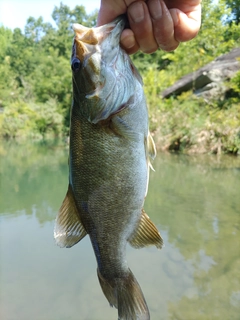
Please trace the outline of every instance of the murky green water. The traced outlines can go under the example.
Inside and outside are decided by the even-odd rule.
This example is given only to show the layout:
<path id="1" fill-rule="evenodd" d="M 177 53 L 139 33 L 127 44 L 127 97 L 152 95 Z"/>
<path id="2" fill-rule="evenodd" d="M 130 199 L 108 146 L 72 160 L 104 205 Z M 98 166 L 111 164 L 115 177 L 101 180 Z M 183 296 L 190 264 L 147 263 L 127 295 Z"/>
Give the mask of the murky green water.
<path id="1" fill-rule="evenodd" d="M 240 319 L 240 158 L 207 156 L 194 157 L 160 154 L 154 164 L 156 172 L 152 173 L 145 209 L 159 228 L 165 241 L 165 246 L 161 251 L 154 248 L 136 250 L 128 247 L 128 261 L 144 292 L 153 320 L 185 320 Z M 68 176 L 67 159 L 67 148 L 57 145 L 26 144 L 21 146 L 14 144 L 1 142 L 0 147 L 0 320 L 117 320 L 117 311 L 109 306 L 101 291 L 96 274 L 96 264 L 90 242 L 87 237 L 71 249 L 61 249 L 55 245 L 53 237 L 54 219 L 66 192 Z"/>

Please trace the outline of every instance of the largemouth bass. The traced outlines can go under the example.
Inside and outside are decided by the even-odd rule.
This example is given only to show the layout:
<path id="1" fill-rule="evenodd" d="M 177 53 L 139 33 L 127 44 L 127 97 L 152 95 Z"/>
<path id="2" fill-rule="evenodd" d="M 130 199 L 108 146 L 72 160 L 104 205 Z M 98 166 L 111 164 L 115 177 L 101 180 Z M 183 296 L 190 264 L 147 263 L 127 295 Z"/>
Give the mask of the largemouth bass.
<path id="1" fill-rule="evenodd" d="M 75 36 L 73 44 L 71 62 L 73 86 L 73 101 L 71 111 L 70 142 L 69 153 L 69 184 L 67 193 L 56 219 L 54 234 L 57 244 L 62 247 L 71 247 L 81 240 L 84 236 L 89 235 L 98 265 L 97 273 L 102 290 L 111 306 L 118 308 L 118 319 L 125 320 L 145 320 L 150 319 L 149 311 L 140 287 L 132 272 L 128 267 L 126 259 L 126 247 L 127 243 L 136 248 L 153 245 L 160 249 L 163 243 L 160 234 L 143 209 L 144 200 L 147 193 L 150 162 L 150 158 L 154 158 L 156 153 L 155 146 L 148 129 L 148 115 L 141 77 L 127 54 L 119 45 L 120 36 L 126 22 L 123 16 L 106 25 L 95 28 L 88 28 L 78 24 L 73 25 Z"/>

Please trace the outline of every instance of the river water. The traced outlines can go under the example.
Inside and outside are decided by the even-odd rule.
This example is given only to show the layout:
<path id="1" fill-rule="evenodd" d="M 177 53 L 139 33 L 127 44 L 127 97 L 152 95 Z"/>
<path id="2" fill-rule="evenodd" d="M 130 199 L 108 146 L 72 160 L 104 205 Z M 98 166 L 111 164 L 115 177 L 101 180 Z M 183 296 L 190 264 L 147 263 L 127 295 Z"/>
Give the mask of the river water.
<path id="1" fill-rule="evenodd" d="M 153 247 L 138 250 L 128 247 L 127 255 L 129 266 L 140 283 L 150 310 L 152 320 L 185 320 L 240 319 L 240 157 L 220 156 L 195 156 L 159 154 L 154 163 L 155 172 L 151 172 L 149 191 L 145 205 L 145 210 L 158 227 L 164 239 L 165 246 L 161 251 Z M 96 262 L 88 237 L 70 249 L 61 249 L 55 245 L 53 237 L 54 219 L 67 190 L 68 172 L 67 162 L 68 154 L 67 147 L 59 143 L 37 143 L 19 144 L 1 141 L 0 148 L 0 320 L 117 320 L 117 310 L 109 307 L 108 303 L 101 291 L 96 274 Z"/>

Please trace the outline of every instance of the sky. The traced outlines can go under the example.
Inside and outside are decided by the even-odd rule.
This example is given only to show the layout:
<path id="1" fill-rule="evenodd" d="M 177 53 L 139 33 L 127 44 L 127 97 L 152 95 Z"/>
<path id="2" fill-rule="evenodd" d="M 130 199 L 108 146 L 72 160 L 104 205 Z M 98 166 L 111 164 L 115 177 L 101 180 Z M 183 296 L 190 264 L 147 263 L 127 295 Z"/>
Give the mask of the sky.
<path id="1" fill-rule="evenodd" d="M 17 28 L 21 28 L 23 31 L 27 20 L 31 16 L 37 18 L 41 16 L 43 17 L 44 22 L 48 22 L 53 23 L 51 16 L 53 10 L 55 6 L 59 6 L 61 1 L 65 5 L 66 5 L 72 9 L 77 5 L 81 5 L 85 6 L 87 13 L 91 13 L 95 9 L 99 9 L 100 5 L 100 0 L 39 0 L 0 0 L 0 24 L 11 29 Z"/>

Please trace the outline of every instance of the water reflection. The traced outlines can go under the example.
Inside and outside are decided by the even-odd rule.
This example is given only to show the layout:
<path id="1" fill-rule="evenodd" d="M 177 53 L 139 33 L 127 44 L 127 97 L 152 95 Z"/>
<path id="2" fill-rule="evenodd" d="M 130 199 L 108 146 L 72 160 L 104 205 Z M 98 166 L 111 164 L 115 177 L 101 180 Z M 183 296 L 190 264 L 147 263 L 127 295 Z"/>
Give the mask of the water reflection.
<path id="1" fill-rule="evenodd" d="M 154 248 L 135 250 L 129 247 L 128 252 L 129 265 L 140 283 L 151 312 L 151 320 L 182 319 L 186 320 L 219 319 L 239 319 L 240 309 L 240 196 L 240 158 L 203 156 L 193 157 L 161 154 L 155 162 L 156 173 L 152 173 L 145 209 L 152 219 L 159 226 L 166 245 L 160 252 Z M 61 144 L 27 144 L 19 145 L 2 142 L 0 148 L 0 257 L 1 261 L 0 284 L 0 319 L 5 320 L 25 319 L 46 320 L 77 319 L 102 320 L 118 318 L 116 310 L 109 308 L 97 280 L 95 259 L 88 239 L 83 239 L 81 243 L 71 249 L 60 249 L 55 246 L 53 238 L 53 221 L 66 192 L 68 171 L 67 166 L 67 149 Z"/>
<path id="2" fill-rule="evenodd" d="M 240 289 L 240 218 L 239 214 L 240 202 L 239 192 L 240 188 L 240 159 L 225 157 L 219 159 L 215 157 L 199 157 L 193 158 L 185 156 L 175 157 L 163 156 L 157 163 L 156 171 L 160 172 L 160 177 L 152 175 L 151 183 L 154 191 L 150 192 L 149 204 L 154 204 L 154 212 L 159 212 L 156 218 L 168 231 L 169 241 L 179 249 L 185 260 L 189 261 L 194 268 L 194 287 L 187 291 L 177 303 L 169 302 L 168 314 L 177 319 L 239 319 L 240 309 L 239 293 Z M 159 190 L 158 197 L 155 190 Z M 162 187 L 157 187 L 158 182 Z"/>
<path id="3" fill-rule="evenodd" d="M 21 214 L 22 210 L 28 215 L 35 213 L 41 223 L 48 221 L 52 221 L 55 217 L 55 213 L 51 211 L 59 206 L 59 198 L 63 197 L 65 192 L 64 187 L 67 182 L 67 155 L 68 151 L 66 146 L 62 143 L 47 143 L 30 144 L 32 143 L 17 145 L 12 142 L 2 142 L 0 148 L 0 208 L 0 213 L 17 214 Z"/>

